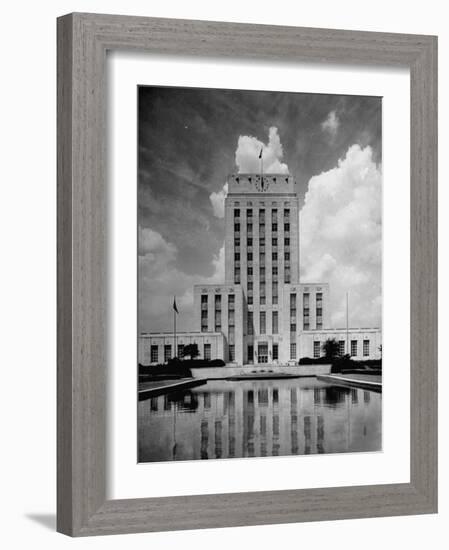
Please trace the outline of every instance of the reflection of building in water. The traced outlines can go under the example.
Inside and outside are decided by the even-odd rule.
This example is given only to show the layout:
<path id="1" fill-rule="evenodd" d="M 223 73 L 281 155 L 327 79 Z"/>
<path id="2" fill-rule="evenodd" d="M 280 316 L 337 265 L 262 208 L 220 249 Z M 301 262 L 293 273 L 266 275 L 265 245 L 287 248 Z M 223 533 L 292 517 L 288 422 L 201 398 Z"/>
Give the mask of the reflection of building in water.
<path id="1" fill-rule="evenodd" d="M 330 328 L 329 284 L 322 282 L 301 283 L 299 278 L 300 266 L 299 202 L 297 192 L 297 185 L 292 176 L 284 174 L 237 174 L 228 177 L 228 194 L 225 201 L 225 281 L 221 284 L 194 286 L 194 310 L 191 332 L 179 333 L 175 344 L 173 333 L 143 333 L 139 341 L 139 362 L 144 365 L 168 362 L 171 357 L 180 356 L 183 346 L 193 342 L 198 344 L 201 358 L 219 358 L 229 363 L 244 364 L 285 364 L 290 361 L 295 362 L 302 357 L 321 357 L 323 342 L 334 337 L 339 343 L 341 354 L 349 354 L 358 359 L 380 358 L 381 332 L 379 328 L 350 328 L 348 334 L 345 328 Z"/>
<path id="2" fill-rule="evenodd" d="M 380 410 L 380 398 L 373 402 L 370 392 L 358 389 L 349 389 L 327 386 L 317 381 L 310 381 L 310 386 L 275 386 L 273 382 L 259 383 L 254 389 L 249 382 L 229 383 L 230 391 L 217 390 L 222 382 L 208 382 L 208 391 L 204 391 L 199 387 L 179 395 L 169 403 L 168 409 L 166 395 L 139 402 L 142 409 L 139 423 L 140 461 L 165 460 L 162 448 L 176 448 L 177 459 L 246 457 L 325 453 L 364 450 L 380 450 L 376 430 L 380 429 L 372 419 Z M 373 448 L 366 448 L 374 433 Z M 176 422 L 171 422 L 172 415 L 176 415 Z M 153 453 L 152 458 L 148 458 L 149 453 Z"/>

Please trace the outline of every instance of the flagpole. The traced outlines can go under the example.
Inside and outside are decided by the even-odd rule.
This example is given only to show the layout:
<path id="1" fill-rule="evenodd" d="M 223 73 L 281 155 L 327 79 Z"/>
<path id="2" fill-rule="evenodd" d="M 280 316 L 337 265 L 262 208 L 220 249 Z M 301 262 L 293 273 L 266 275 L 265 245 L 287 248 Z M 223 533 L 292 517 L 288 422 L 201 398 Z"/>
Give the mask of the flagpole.
<path id="1" fill-rule="evenodd" d="M 174 328 L 174 349 L 173 358 L 177 357 L 176 340 L 176 311 L 174 307 L 173 309 Z M 175 303 L 175 297 L 174 299 L 174 305 Z"/>
<path id="2" fill-rule="evenodd" d="M 350 354 L 349 345 L 349 321 L 348 302 L 348 292 L 346 292 L 346 347 L 347 349 L 346 350 L 347 354 Z"/>

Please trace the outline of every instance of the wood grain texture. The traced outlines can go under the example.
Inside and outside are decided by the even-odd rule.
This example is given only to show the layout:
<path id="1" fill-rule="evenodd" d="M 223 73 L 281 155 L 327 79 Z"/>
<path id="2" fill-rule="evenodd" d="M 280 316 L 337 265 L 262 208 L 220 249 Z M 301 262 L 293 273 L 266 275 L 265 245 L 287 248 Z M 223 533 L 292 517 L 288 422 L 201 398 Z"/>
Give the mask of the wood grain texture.
<path id="1" fill-rule="evenodd" d="M 437 38 L 430 36 L 363 32 L 86 14 L 71 14 L 58 19 L 58 515 L 57 530 L 73 536 L 265 524 L 409 514 L 431 513 L 437 510 L 437 114 Z M 106 501 L 106 411 L 108 296 L 107 280 L 108 191 L 106 167 L 106 51 L 114 49 L 187 56 L 245 58 L 291 63 L 302 61 L 400 66 L 409 66 L 411 75 L 411 483 L 352 487 Z"/>

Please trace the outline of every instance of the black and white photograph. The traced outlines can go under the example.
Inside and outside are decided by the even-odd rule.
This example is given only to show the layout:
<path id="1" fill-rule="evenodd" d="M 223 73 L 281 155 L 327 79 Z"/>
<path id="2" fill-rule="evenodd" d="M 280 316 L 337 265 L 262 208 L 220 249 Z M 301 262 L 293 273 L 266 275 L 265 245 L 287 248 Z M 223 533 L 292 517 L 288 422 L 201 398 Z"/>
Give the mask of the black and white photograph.
<path id="1" fill-rule="evenodd" d="M 138 385 L 138 463 L 154 462 L 382 451 L 382 97 L 267 91 L 139 86 L 138 92 Z"/>

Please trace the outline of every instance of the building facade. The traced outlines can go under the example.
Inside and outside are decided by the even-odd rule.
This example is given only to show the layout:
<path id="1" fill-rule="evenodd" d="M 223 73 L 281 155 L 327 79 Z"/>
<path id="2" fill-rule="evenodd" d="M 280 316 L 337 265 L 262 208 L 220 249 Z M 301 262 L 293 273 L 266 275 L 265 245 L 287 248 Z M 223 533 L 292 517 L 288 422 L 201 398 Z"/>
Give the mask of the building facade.
<path id="1" fill-rule="evenodd" d="M 225 282 L 221 285 L 195 285 L 193 331 L 188 336 L 198 343 L 200 349 L 208 336 L 223 337 L 222 347 L 217 345 L 215 358 L 224 359 L 227 363 L 246 364 L 284 364 L 297 361 L 303 357 L 319 357 L 322 353 L 322 345 L 327 338 L 336 338 L 342 351 L 358 358 L 380 358 L 381 329 L 334 329 L 330 328 L 329 286 L 326 282 L 300 283 L 299 202 L 296 183 L 290 174 L 235 174 L 228 177 L 228 194 L 225 200 Z M 141 334 L 140 361 L 144 364 L 154 363 L 150 346 L 163 345 L 155 342 L 162 334 Z M 174 334 L 166 334 L 166 338 L 173 340 Z"/>

